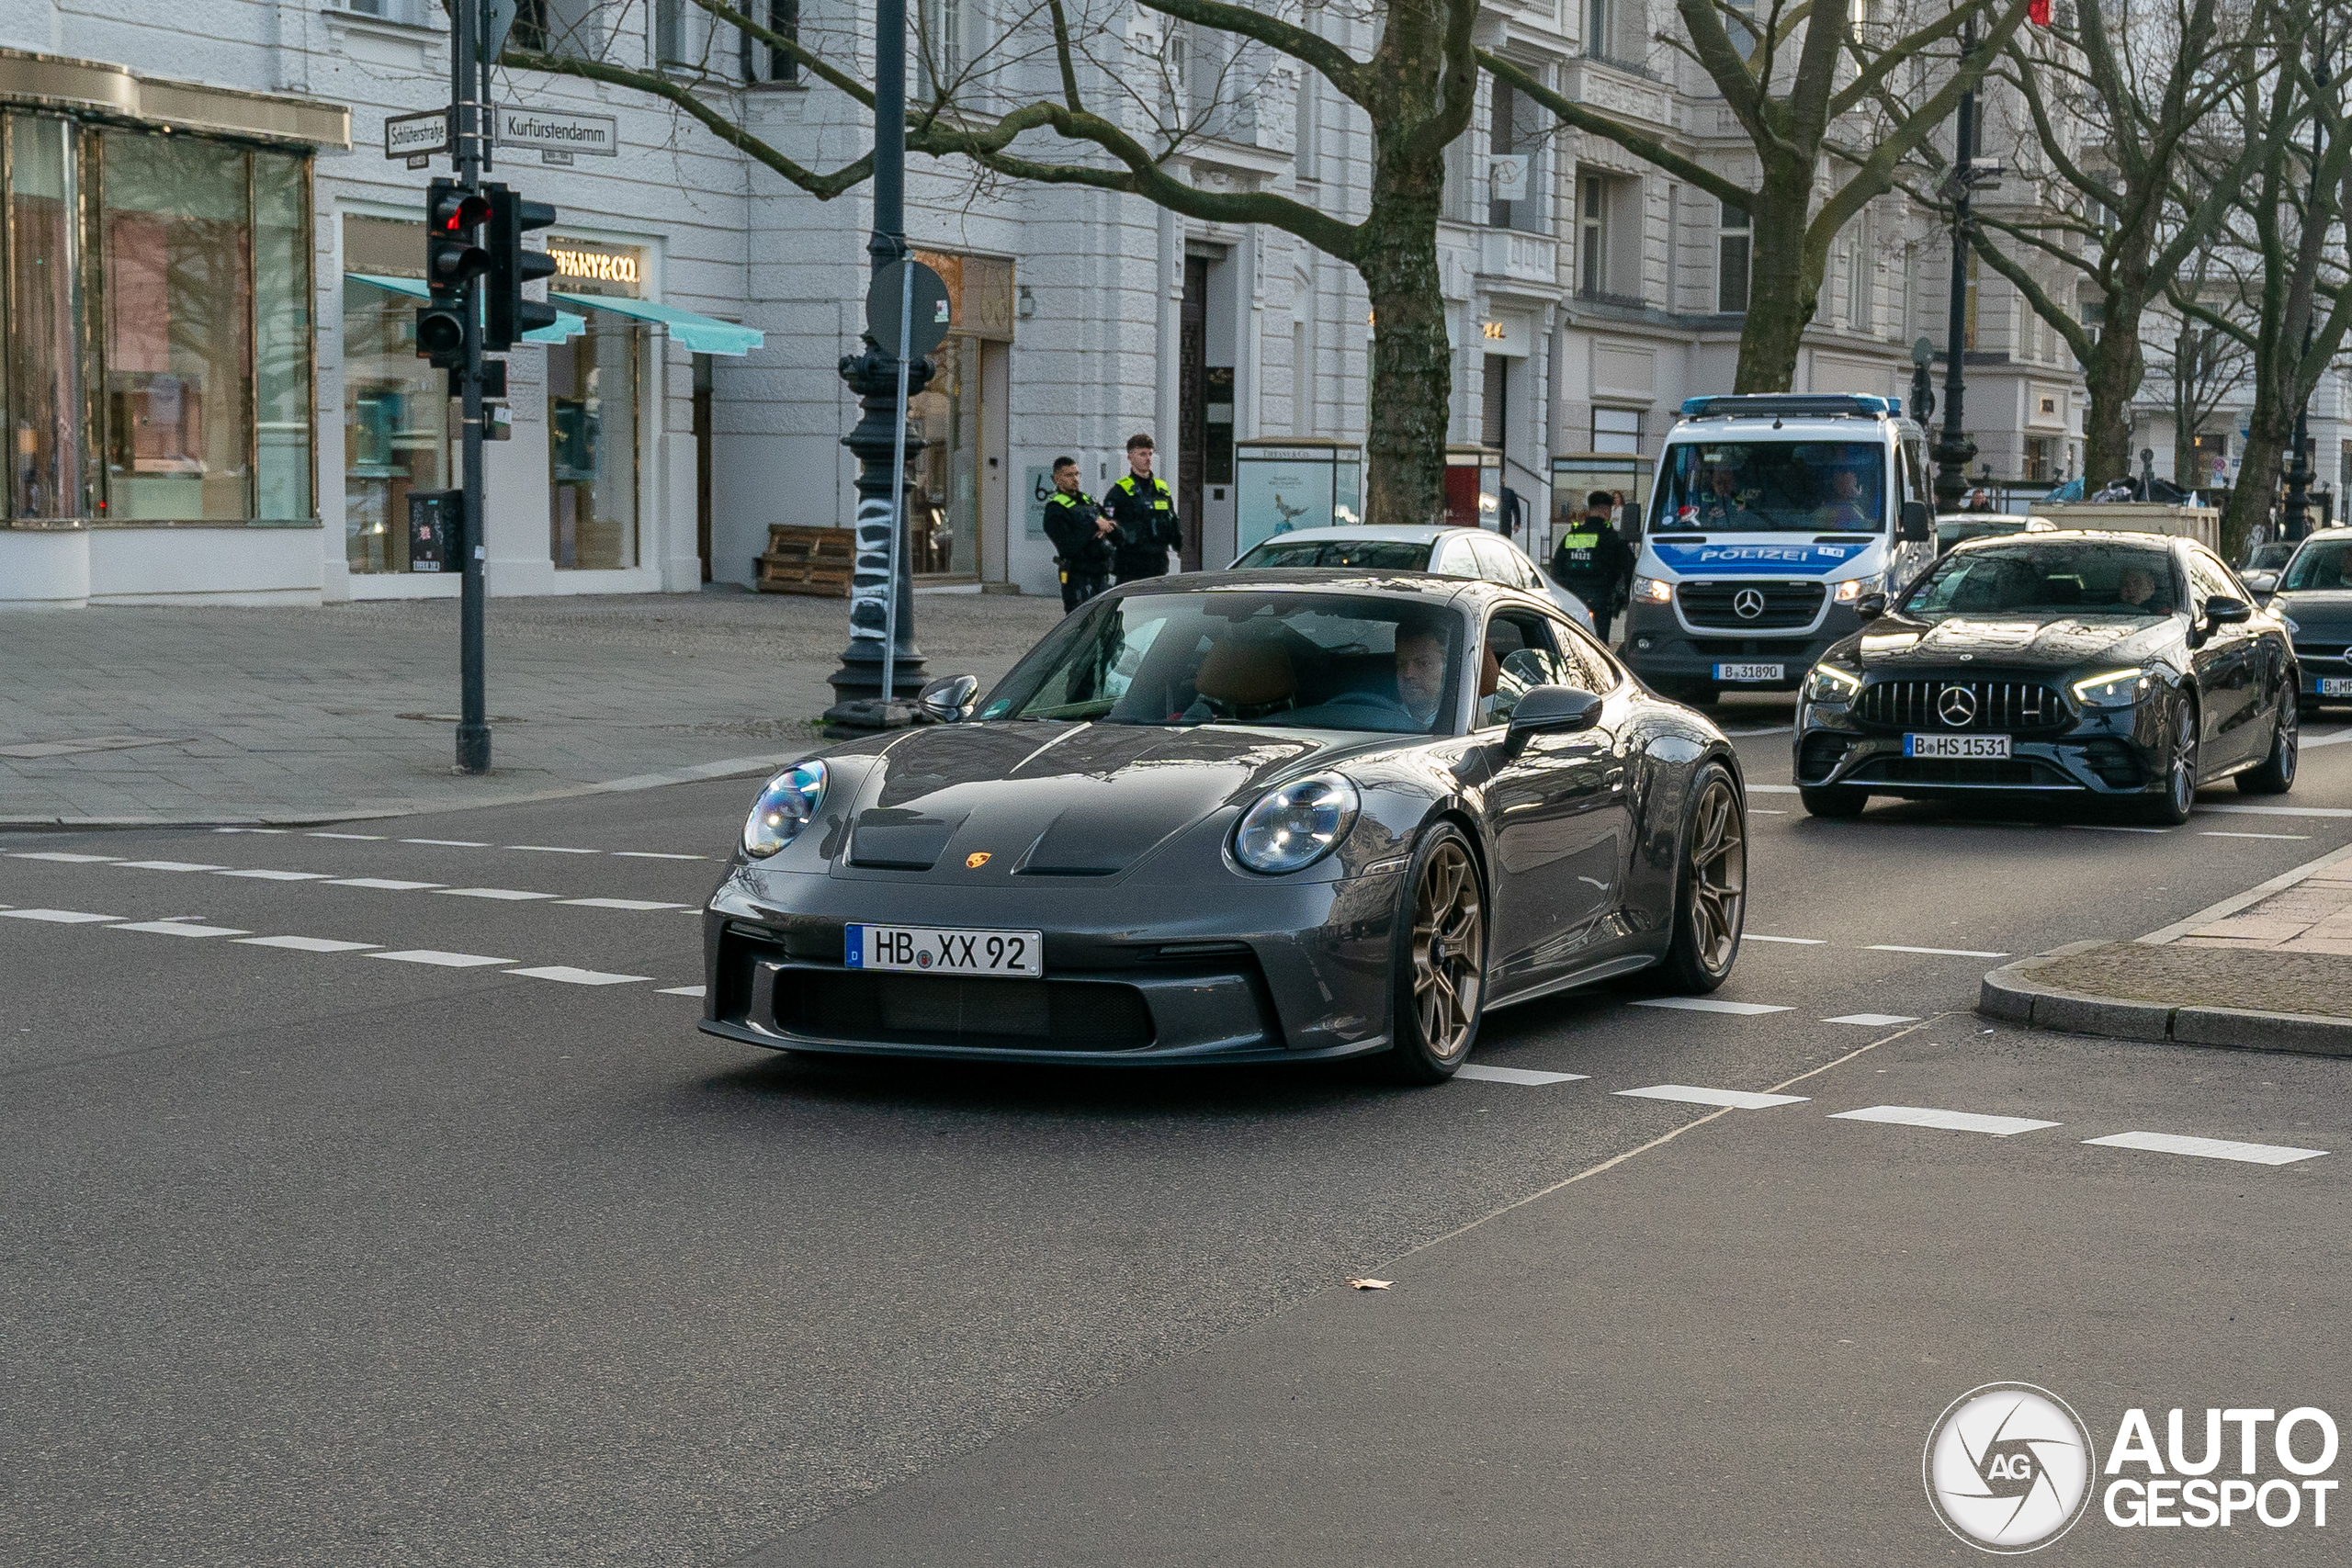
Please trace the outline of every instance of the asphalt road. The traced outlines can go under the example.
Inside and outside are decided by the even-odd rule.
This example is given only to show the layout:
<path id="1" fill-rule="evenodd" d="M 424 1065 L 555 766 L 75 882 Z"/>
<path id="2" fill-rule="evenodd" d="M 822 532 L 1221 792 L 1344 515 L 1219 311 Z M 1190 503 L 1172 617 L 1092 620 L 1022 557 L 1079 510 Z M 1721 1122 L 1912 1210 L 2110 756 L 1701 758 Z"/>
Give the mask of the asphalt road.
<path id="1" fill-rule="evenodd" d="M 2223 787 L 2188 828 L 2159 833 L 1881 803 L 1858 822 L 1814 823 L 1787 792 L 1786 733 L 1743 735 L 1754 794 L 1751 939 L 1721 1000 L 1779 1011 L 1688 1011 L 1632 987 L 1552 999 L 1491 1018 L 1475 1065 L 1582 1077 L 1392 1089 L 1358 1072 L 1013 1073 L 771 1057 L 695 1034 L 701 896 L 741 816 L 741 781 L 304 833 L 151 832 L 0 837 L 0 1562 L 126 1563 L 1902 1562 L 1971 1559 L 1926 1506 L 1919 1455 L 1937 1414 L 1979 1383 L 2023 1379 L 2069 1400 L 2106 1456 L 2125 1409 L 2221 1406 L 2352 1410 L 2345 1279 L 2348 1064 L 1993 1031 L 1966 1009 L 1997 957 L 2150 930 L 2352 840 L 2352 750 L 2318 746 L 2278 815 Z M 2093 1507 L 2050 1561 L 2334 1562 L 2345 1524 L 2125 1530 Z M 2136 1132 L 2332 1152 L 2273 1166 L 2085 1142 Z M 1883 1105 L 2044 1123 L 2000 1133 L 1842 1116 Z M 1664 1084 L 1805 1098 L 1755 1110 L 1623 1094 Z M 1734 731 L 1784 727 L 1785 703 L 1724 706 Z"/>

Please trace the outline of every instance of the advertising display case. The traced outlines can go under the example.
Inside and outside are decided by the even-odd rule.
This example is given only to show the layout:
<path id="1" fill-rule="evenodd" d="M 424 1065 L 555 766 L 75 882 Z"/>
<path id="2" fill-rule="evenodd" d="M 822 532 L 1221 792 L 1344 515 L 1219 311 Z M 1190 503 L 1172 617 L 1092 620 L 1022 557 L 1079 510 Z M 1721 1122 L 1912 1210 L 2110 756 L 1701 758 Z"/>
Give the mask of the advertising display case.
<path id="1" fill-rule="evenodd" d="M 1326 439 L 1249 439 L 1234 442 L 1236 491 L 1235 537 L 1223 554 L 1204 547 L 1204 558 L 1222 564 L 1269 537 L 1300 528 L 1352 525 L 1361 520 L 1361 450 L 1356 445 Z"/>

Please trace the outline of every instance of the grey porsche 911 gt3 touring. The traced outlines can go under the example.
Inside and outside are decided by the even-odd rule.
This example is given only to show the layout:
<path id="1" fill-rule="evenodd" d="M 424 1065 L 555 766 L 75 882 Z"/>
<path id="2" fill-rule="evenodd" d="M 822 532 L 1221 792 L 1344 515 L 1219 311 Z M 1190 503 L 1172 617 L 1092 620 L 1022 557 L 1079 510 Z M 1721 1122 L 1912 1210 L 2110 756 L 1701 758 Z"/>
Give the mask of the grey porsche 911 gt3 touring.
<path id="1" fill-rule="evenodd" d="M 1691 710 L 1655 696 L 1546 599 L 1491 583 L 1413 574 L 1281 570 L 1158 578 L 1097 597 L 1057 626 L 983 699 L 969 676 L 933 683 L 924 705 L 940 722 L 826 748 L 769 780 L 750 812 L 734 863 L 707 908 L 706 1032 L 793 1051 L 1087 1064 L 1311 1061 L 1376 1054 L 1405 1081 L 1443 1080 L 1470 1055 L 1484 1011 L 1652 966 L 1681 992 L 1711 991 L 1730 973 L 1741 940 L 1746 871 L 1744 794 L 1737 759 L 1723 733 Z"/>

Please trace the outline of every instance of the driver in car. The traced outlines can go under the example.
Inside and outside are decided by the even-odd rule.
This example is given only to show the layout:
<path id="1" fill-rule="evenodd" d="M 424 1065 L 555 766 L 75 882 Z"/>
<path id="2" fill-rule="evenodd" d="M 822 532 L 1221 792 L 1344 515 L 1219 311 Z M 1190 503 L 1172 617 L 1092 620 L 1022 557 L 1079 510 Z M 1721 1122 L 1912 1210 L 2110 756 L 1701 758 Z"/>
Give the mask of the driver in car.
<path id="1" fill-rule="evenodd" d="M 1826 529 L 1849 531 L 1868 528 L 1870 521 L 1862 507 L 1863 489 L 1860 476 L 1851 468 L 1839 467 L 1831 473 L 1831 497 L 1828 502 L 1816 510 L 1815 519 L 1815 525 Z"/>
<path id="2" fill-rule="evenodd" d="M 1419 727 L 1425 728 L 1434 722 L 1442 695 L 1447 671 L 1447 639 L 1442 633 L 1428 627 L 1399 626 L 1396 640 L 1396 679 L 1398 700 Z"/>
<path id="3" fill-rule="evenodd" d="M 2126 566 L 2120 574 L 2119 588 L 2119 608 L 2146 614 L 2161 614 L 2156 603 L 2156 583 L 2154 574 L 2144 566 Z"/>

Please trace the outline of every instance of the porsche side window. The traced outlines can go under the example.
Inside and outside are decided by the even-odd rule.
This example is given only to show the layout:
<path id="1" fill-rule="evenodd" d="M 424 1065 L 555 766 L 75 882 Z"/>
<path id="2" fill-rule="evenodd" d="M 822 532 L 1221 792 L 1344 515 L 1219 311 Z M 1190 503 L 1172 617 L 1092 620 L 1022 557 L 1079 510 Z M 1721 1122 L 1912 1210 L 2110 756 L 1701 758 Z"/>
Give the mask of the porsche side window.
<path id="1" fill-rule="evenodd" d="M 1476 728 L 1488 728 L 1506 724 L 1521 696 L 1536 685 L 1564 683 L 1561 662 L 1553 649 L 1547 628 L 1540 622 L 1513 615 L 1497 615 L 1490 621 L 1480 660 Z"/>
<path id="2" fill-rule="evenodd" d="M 1559 646 L 1564 671 L 1563 683 L 1601 695 L 1614 690 L 1622 678 L 1611 656 L 1577 627 L 1555 625 L 1553 628 Z"/>

